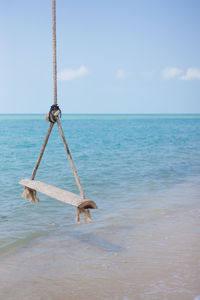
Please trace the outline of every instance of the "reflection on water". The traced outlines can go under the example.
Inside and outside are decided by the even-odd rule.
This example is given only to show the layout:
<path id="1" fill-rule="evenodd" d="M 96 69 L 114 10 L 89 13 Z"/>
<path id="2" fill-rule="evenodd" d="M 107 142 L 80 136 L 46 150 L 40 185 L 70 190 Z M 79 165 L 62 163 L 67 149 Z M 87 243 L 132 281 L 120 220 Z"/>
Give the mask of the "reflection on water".
<path id="1" fill-rule="evenodd" d="M 83 232 L 79 232 L 77 235 L 77 230 L 75 233 L 74 231 L 69 234 L 69 232 L 67 232 L 68 237 L 69 235 L 73 237 L 74 238 L 76 238 L 80 241 L 78 242 L 85 243 L 88 247 L 89 245 L 93 247 L 95 252 L 95 248 L 99 248 L 105 251 L 122 251 L 123 249 L 123 247 L 114 243 L 112 243 L 104 238 L 103 237 L 99 237 L 95 234 L 91 233 L 85 234 Z"/>

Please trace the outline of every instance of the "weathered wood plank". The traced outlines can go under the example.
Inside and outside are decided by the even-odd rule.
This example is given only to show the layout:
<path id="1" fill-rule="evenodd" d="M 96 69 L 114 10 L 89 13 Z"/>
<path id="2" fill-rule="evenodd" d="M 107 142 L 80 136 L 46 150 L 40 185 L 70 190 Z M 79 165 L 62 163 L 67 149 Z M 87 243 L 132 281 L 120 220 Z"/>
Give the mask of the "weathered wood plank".
<path id="1" fill-rule="evenodd" d="M 84 199 L 77 195 L 73 193 L 59 188 L 42 182 L 25 178 L 20 181 L 19 184 L 23 185 L 31 189 L 35 190 L 48 196 L 54 198 L 58 200 L 74 206 L 76 207 L 83 208 L 90 208 L 94 209 L 98 207 L 97 206 L 94 201 L 88 199 Z"/>

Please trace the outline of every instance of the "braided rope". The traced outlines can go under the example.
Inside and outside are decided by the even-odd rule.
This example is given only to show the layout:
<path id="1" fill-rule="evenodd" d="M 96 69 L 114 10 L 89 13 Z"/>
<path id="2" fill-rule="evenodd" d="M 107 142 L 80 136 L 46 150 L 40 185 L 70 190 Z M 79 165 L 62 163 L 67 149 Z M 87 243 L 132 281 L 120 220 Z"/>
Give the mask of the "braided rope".
<path id="1" fill-rule="evenodd" d="M 43 145 L 37 161 L 34 169 L 32 175 L 31 179 L 34 180 L 46 147 L 49 137 L 55 123 L 57 123 L 58 128 L 63 141 L 64 146 L 67 154 L 68 159 L 72 169 L 75 179 L 76 183 L 78 187 L 82 198 L 85 199 L 85 195 L 78 176 L 75 166 L 73 162 L 69 148 L 67 144 L 61 124 L 59 118 L 59 114 L 61 118 L 61 111 L 57 103 L 57 70 L 56 47 L 56 5 L 55 0 L 52 0 L 52 8 L 53 30 L 53 70 L 54 92 L 54 105 L 51 106 L 49 113 L 46 117 L 46 120 L 50 122 L 50 125 Z M 31 202 L 39 202 L 39 199 L 37 198 L 36 191 L 29 188 L 25 186 L 24 191 L 22 196 L 26 199 L 30 199 Z M 80 220 L 80 214 L 84 214 L 83 223 L 91 222 L 91 217 L 89 209 L 77 208 L 77 212 L 76 221 L 79 222 Z"/>
<path id="2" fill-rule="evenodd" d="M 53 25 L 53 73 L 54 89 L 54 103 L 56 106 L 57 102 L 57 66 L 56 49 L 56 7 L 55 0 L 52 0 L 52 9 Z"/>

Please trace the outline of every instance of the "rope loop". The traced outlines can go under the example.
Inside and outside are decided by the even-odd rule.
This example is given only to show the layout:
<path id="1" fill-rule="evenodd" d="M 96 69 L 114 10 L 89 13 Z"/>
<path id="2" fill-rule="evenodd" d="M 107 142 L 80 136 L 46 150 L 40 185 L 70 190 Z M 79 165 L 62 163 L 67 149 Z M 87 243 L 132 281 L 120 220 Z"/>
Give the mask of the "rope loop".
<path id="1" fill-rule="evenodd" d="M 59 115 L 61 119 L 62 113 L 61 115 L 61 111 L 58 105 L 57 104 L 53 104 L 51 107 L 49 112 L 47 116 L 46 115 L 46 120 L 52 123 L 54 123 L 58 120 L 57 119 Z"/>

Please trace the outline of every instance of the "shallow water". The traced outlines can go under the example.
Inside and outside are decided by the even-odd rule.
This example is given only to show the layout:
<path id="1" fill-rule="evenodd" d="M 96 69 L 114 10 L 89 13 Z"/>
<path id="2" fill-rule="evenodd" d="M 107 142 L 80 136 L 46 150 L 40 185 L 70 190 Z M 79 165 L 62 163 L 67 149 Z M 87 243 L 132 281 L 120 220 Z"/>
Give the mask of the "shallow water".
<path id="1" fill-rule="evenodd" d="M 200 294 L 200 280 L 199 276 L 200 258 L 199 252 L 200 180 L 200 115 L 160 115 L 147 116 L 121 115 L 63 116 L 62 124 L 80 177 L 87 196 L 97 202 L 99 210 L 92 212 L 94 222 L 90 225 L 74 225 L 75 212 L 73 208 L 40 194 L 41 203 L 33 205 L 21 198 L 22 187 L 16 184 L 22 177 L 30 177 L 48 127 L 40 115 L 8 116 L 0 116 L 0 137 L 1 155 L 0 160 L 1 204 L 0 219 L 1 273 L 0 277 L 1 285 L 0 291 L 4 298 L 12 299 L 14 290 L 17 299 L 166 299 L 193 299 Z M 77 192 L 74 181 L 57 128 L 55 128 L 51 137 L 38 172 L 37 179 Z"/>

